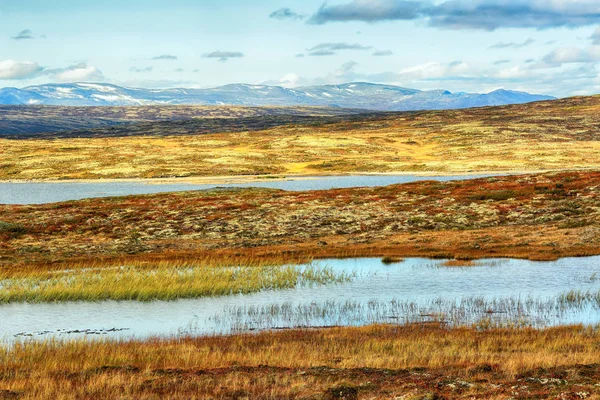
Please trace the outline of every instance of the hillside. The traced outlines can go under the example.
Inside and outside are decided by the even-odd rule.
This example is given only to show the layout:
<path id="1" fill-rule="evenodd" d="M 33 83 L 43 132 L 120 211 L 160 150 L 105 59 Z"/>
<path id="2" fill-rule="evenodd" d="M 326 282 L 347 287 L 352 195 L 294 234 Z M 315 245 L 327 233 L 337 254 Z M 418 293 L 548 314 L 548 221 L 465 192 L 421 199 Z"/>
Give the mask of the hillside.
<path id="1" fill-rule="evenodd" d="M 22 89 L 12 88 L 0 89 L 0 104 L 13 105 L 109 106 L 168 105 L 226 105 L 249 106 L 312 106 L 354 108 L 384 111 L 396 111 L 453 109 L 523 103 L 553 99 L 552 97 L 507 90 L 497 90 L 486 94 L 468 93 L 454 93 L 444 90 L 423 91 L 395 86 L 356 82 L 339 85 L 329 85 L 302 87 L 291 89 L 278 86 L 233 84 L 207 89 L 151 89 L 129 88 L 108 84 L 86 83 L 64 84 L 50 84 L 26 87 Z"/>
<path id="2" fill-rule="evenodd" d="M 93 130 L 94 137 L 82 138 L 12 140 L 0 138 L 0 179 L 78 179 L 179 177 L 278 174 L 288 176 L 299 174 L 322 175 L 345 173 L 386 172 L 412 172 L 458 173 L 480 171 L 510 172 L 569 168 L 580 169 L 600 167 L 600 95 L 510 106 L 461 110 L 400 113 L 365 116 L 335 117 L 343 120 L 277 126 L 266 130 L 251 130 L 259 127 L 237 126 L 233 132 L 226 132 L 233 127 L 214 125 L 210 135 L 198 135 L 198 121 L 180 121 L 178 126 L 191 134 L 173 137 L 172 122 L 148 126 L 148 131 L 137 126 L 119 128 L 117 137 L 101 129 Z"/>
<path id="3" fill-rule="evenodd" d="M 248 119 L 265 120 L 265 126 L 274 126 L 321 117 L 327 117 L 360 113 L 365 111 L 336 108 L 312 107 L 246 107 L 224 106 L 140 106 L 122 107 L 34 106 L 0 106 L 0 137 L 28 137 L 43 133 L 66 132 L 63 136 L 76 136 L 70 131 L 103 128 L 107 134 L 122 125 L 140 124 L 147 130 L 147 124 L 166 122 L 174 123 L 191 120 L 196 123 L 203 123 L 207 126 L 232 125 L 232 121 Z M 78 136 L 86 136 L 81 131 Z"/>

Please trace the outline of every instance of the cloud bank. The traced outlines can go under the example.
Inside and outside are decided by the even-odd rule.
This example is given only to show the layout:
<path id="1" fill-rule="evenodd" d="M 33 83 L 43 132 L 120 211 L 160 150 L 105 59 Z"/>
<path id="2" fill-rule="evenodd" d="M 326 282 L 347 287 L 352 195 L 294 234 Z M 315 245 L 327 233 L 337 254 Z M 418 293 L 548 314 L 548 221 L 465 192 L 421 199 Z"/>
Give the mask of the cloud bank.
<path id="1" fill-rule="evenodd" d="M 52 69 L 44 70 L 43 73 L 50 76 L 54 81 L 62 83 L 94 81 L 104 81 L 105 79 L 104 75 L 97 67 L 89 66 L 85 63 L 78 63 L 78 64 L 59 69 Z"/>
<path id="2" fill-rule="evenodd" d="M 309 56 L 330 56 L 335 54 L 339 51 L 354 50 L 370 50 L 374 47 L 361 45 L 357 43 L 351 43 L 340 42 L 336 43 L 321 43 L 311 48 L 307 49 Z"/>
<path id="3" fill-rule="evenodd" d="M 27 62 L 20 62 L 12 60 L 5 60 L 0 62 L 0 79 L 12 80 L 16 80 L 27 79 L 34 77 L 40 73 L 43 69 L 40 65 L 35 62 L 25 61 Z"/>
<path id="4" fill-rule="evenodd" d="M 178 57 L 173 55 L 168 54 L 164 54 L 164 55 L 157 56 L 152 58 L 154 60 L 162 60 L 173 61 L 178 60 Z"/>
<path id="5" fill-rule="evenodd" d="M 32 31 L 28 29 L 26 29 L 21 31 L 15 36 L 11 38 L 14 40 L 28 40 L 35 39 L 35 38 Z"/>
<path id="6" fill-rule="evenodd" d="M 500 42 L 493 45 L 488 48 L 492 49 L 518 49 L 526 47 L 534 43 L 535 43 L 535 39 L 530 38 L 521 43 L 509 42 Z"/>
<path id="7" fill-rule="evenodd" d="M 477 29 L 491 31 L 501 28 L 533 28 L 538 30 L 559 27 L 582 27 L 600 23 L 600 3 L 596 0 L 450 0 L 437 4 L 425 1 L 389 0 L 353 0 L 347 3 L 336 5 L 323 4 L 319 10 L 310 17 L 308 24 L 325 24 L 335 22 L 359 21 L 371 23 L 399 20 L 426 20 L 428 25 L 448 29 Z"/>

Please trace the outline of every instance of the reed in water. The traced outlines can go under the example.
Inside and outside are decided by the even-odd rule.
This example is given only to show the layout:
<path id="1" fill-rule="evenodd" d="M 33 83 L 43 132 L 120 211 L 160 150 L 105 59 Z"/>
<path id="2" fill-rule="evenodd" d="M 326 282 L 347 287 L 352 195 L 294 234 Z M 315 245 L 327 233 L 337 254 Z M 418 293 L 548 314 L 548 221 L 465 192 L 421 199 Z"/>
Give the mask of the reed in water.
<path id="1" fill-rule="evenodd" d="M 249 262 L 243 265 L 234 265 L 194 262 L 162 262 L 155 265 L 136 264 L 108 267 L 76 268 L 58 271 L 26 271 L 19 273 L 0 273 L 0 303 L 123 300 L 148 301 L 155 300 L 169 300 L 240 294 L 269 290 L 293 288 L 299 285 L 325 284 L 343 282 L 351 279 L 351 274 L 337 273 L 327 266 L 307 265 L 279 265 L 261 262 Z"/>

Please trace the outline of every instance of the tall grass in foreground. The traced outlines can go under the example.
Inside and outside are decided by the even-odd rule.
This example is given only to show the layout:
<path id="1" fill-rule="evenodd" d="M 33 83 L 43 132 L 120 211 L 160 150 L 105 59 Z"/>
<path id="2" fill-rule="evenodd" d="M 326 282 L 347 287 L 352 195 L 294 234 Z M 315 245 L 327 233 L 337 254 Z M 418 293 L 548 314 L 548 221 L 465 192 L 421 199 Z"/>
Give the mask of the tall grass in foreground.
<path id="1" fill-rule="evenodd" d="M 139 266 L 127 266 L 112 268 L 77 269 L 52 272 L 31 272 L 20 276 L 0 274 L 0 303 L 23 302 L 45 302 L 127 300 L 143 301 L 206 297 L 250 293 L 264 290 L 293 288 L 300 285 L 326 284 L 343 282 L 350 279 L 351 275 L 334 273 L 331 268 L 312 265 L 306 266 L 285 266 L 267 265 L 227 267 L 209 267 L 191 264 L 172 265 L 164 263 L 154 268 Z"/>
<path id="2" fill-rule="evenodd" d="M 240 399 L 239 390 L 247 391 L 245 398 L 259 399 L 328 398 L 313 396 L 345 381 L 357 386 L 368 382 L 370 386 L 361 386 L 366 392 L 360 398 L 400 398 L 401 393 L 420 393 L 415 399 L 424 399 L 426 390 L 449 390 L 447 398 L 587 398 L 558 396 L 571 387 L 576 391 L 597 391 L 600 332 L 598 328 L 566 327 L 539 330 L 529 329 L 498 329 L 481 331 L 465 328 L 449 329 L 415 326 L 398 327 L 372 326 L 360 328 L 337 328 L 325 330 L 298 330 L 234 336 L 122 342 L 31 342 L 0 349 L 0 388 L 11 392 L 13 398 L 36 399 L 198 399 Z M 458 379 L 468 383 L 458 394 L 446 385 Z M 523 396 L 513 396 L 515 385 L 528 387 Z M 552 385 L 536 384 L 540 378 Z"/>

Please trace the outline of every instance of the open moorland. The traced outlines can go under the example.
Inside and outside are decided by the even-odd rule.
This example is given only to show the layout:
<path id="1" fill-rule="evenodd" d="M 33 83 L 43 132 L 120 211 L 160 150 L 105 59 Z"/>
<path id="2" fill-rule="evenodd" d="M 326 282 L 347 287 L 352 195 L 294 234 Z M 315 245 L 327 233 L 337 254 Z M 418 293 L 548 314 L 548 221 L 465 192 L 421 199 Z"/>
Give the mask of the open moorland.
<path id="1" fill-rule="evenodd" d="M 224 189 L 92 199 L 37 205 L 0 205 L 0 303 L 28 303 L 113 300 L 151 301 L 238 294 L 349 282 L 355 276 L 309 263 L 317 258 L 374 256 L 389 264 L 410 256 L 449 259 L 446 268 L 474 266 L 473 259 L 510 257 L 537 260 L 600 254 L 600 142 L 598 138 L 600 97 L 584 97 L 525 105 L 440 112 L 341 115 L 323 109 L 268 112 L 264 109 L 138 108 L 91 109 L 88 120 L 77 115 L 86 110 L 28 107 L 14 113 L 10 126 L 31 129 L 0 140 L 0 179 L 24 180 L 193 177 L 240 175 L 320 175 L 371 172 L 446 172 L 489 171 L 504 172 L 554 170 L 545 172 L 447 182 L 427 181 L 382 187 L 296 192 L 267 189 Z M 537 329 L 488 325 L 484 321 L 466 328 L 433 322 L 322 329 L 301 329 L 210 337 L 185 337 L 119 341 L 16 341 L 0 348 L 0 399 L 91 399 L 95 398 L 156 399 L 428 399 L 600 399 L 599 328 L 574 326 Z M 575 308 L 591 295 L 598 305 L 599 294 L 574 290 L 560 298 Z M 484 314 L 495 312 L 488 303 L 480 303 Z M 42 117 L 51 110 L 66 119 L 54 116 Z"/>
<path id="2" fill-rule="evenodd" d="M 0 205 L 0 263 L 5 271 L 18 271 L 17 267 L 53 263 L 58 265 L 74 261 L 113 264 L 125 259 L 145 261 L 209 258 L 280 259 L 305 261 L 315 257 L 376 256 L 417 256 L 466 259 L 486 257 L 509 257 L 550 260 L 566 256 L 600 255 L 600 172 L 563 172 L 445 182 L 429 181 L 375 188 L 358 188 L 303 192 L 289 192 L 271 189 L 249 189 L 215 190 L 85 200 L 43 205 Z"/>
<path id="3" fill-rule="evenodd" d="M 303 174 L 318 175 L 375 172 L 419 172 L 460 173 L 478 171 L 528 171 L 599 168 L 600 146 L 597 135 L 600 124 L 600 96 L 595 96 L 500 107 L 459 110 L 343 116 L 283 116 L 239 118 L 209 118 L 136 124 L 79 131 L 62 131 L 22 140 L 0 139 L 0 179 L 11 180 L 188 177 L 242 175 L 290 175 Z M 131 107 L 112 111 L 117 114 L 130 112 Z M 151 119 L 162 112 L 159 107 L 154 109 Z"/>

